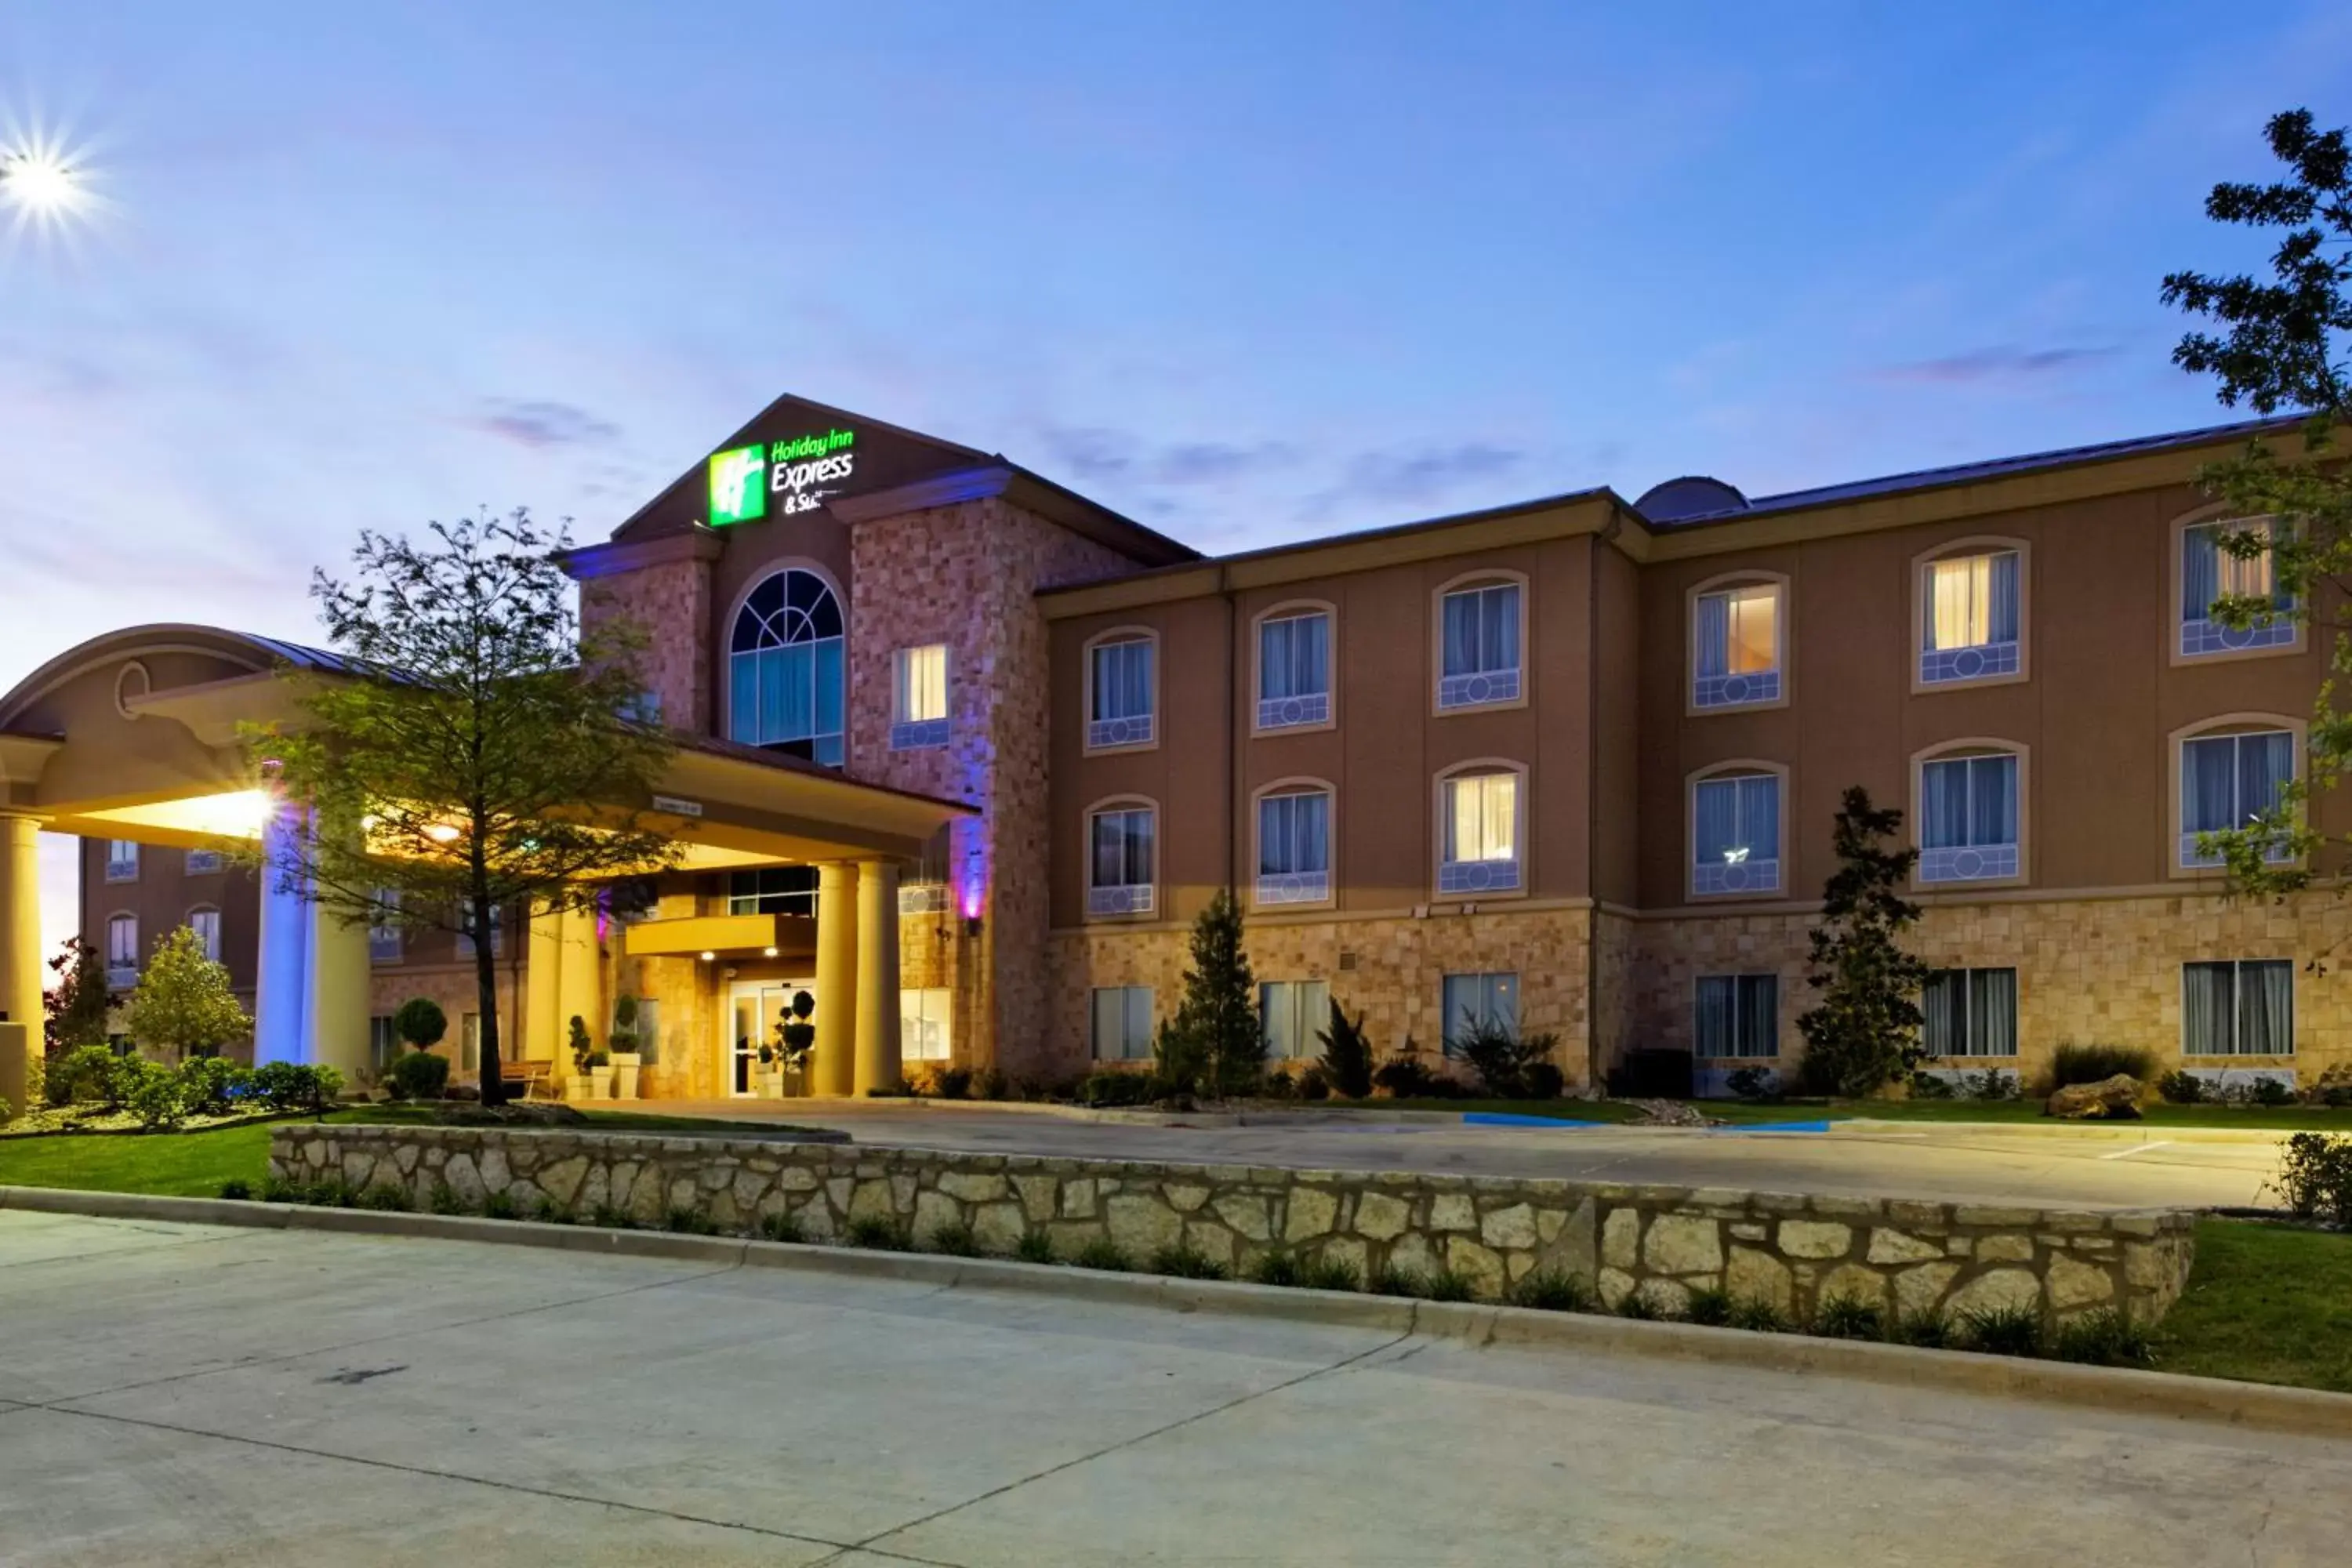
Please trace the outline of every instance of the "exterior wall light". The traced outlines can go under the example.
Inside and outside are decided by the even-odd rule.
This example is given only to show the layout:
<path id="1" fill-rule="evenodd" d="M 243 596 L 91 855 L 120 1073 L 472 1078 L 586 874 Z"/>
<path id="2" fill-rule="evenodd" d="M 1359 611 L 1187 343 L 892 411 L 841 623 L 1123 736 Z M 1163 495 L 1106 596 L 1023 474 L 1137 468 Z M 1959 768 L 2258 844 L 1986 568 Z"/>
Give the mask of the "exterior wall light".
<path id="1" fill-rule="evenodd" d="M 769 946 L 763 949 L 763 956 L 772 959 L 778 957 L 779 950 L 773 946 Z"/>
<path id="2" fill-rule="evenodd" d="M 715 951 L 704 951 L 699 955 L 701 961 L 708 962 L 714 961 L 716 957 Z"/>

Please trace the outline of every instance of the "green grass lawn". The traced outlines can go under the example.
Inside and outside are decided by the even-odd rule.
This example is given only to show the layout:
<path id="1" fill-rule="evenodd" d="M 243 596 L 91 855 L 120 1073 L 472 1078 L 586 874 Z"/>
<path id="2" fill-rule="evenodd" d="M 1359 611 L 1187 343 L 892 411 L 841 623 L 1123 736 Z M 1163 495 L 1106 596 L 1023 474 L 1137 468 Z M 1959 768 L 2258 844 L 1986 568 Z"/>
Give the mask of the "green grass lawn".
<path id="1" fill-rule="evenodd" d="M 2157 1367 L 2167 1372 L 2287 1384 L 2352 1394 L 2352 1235 L 2316 1232 L 2253 1222 L 2210 1220 L 2198 1225 L 2196 1263 L 2185 1294 L 2156 1330 Z"/>
<path id="2" fill-rule="evenodd" d="M 107 1135 L 64 1135 L 0 1140 L 0 1185 L 21 1185 L 194 1196 L 216 1196 L 223 1183 L 236 1177 L 257 1184 L 265 1174 L 271 1123 L 258 1123 L 216 1130 L 174 1134 Z"/>

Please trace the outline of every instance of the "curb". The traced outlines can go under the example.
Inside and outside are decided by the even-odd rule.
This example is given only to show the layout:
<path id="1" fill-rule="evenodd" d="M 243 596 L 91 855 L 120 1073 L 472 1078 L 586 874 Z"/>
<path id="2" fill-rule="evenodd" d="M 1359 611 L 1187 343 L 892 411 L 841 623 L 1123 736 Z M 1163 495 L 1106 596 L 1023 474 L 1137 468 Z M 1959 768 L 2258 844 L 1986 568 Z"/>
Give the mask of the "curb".
<path id="1" fill-rule="evenodd" d="M 486 1218 L 1 1185 L 0 1209 L 224 1226 L 459 1240 L 738 1266 L 796 1268 L 838 1275 L 1063 1296 L 1110 1304 L 1306 1321 L 1462 1340 L 1475 1345 L 1541 1346 L 1819 1374 L 1973 1394 L 2069 1405 L 2116 1413 L 2309 1435 L 2352 1437 L 2352 1394 L 2144 1371 L 1478 1303 L 1452 1303 L 977 1258 Z"/>
<path id="2" fill-rule="evenodd" d="M 1944 1130 L 1973 1136 L 1997 1135 L 2122 1143 L 2164 1142 L 2275 1145 L 2302 1129 L 2219 1128 L 2169 1125 L 2142 1121 L 2035 1121 L 2008 1122 L 1933 1121 L 1856 1117 L 1832 1123 L 1833 1131 L 1865 1134 L 1911 1133 Z"/>

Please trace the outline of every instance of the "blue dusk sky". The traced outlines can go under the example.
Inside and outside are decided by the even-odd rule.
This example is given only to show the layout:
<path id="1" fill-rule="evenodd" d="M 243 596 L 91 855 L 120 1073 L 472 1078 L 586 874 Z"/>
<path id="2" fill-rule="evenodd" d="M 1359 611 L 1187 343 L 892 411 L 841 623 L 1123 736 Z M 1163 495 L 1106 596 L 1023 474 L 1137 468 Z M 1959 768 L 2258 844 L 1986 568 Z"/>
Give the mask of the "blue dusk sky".
<path id="1" fill-rule="evenodd" d="M 2352 121 L 2352 5 L 2293 1 L 2218 14 L 2209 5 L 1065 5 L 158 4 L 14 0 L 0 8 L 0 145 L 34 129 L 76 147 L 107 207 L 60 242 L 0 227 L 0 689 L 79 638 L 138 621 L 195 620 L 299 637 L 313 633 L 308 573 L 344 558 L 357 531 L 522 504 L 599 537 L 769 399 L 787 390 L 1006 455 L 1204 550 L 1234 550 L 1610 483 L 1629 497 L 1674 474 L 1712 472 L 1752 493 L 2214 422 L 2229 416 L 2167 357 L 2183 324 L 2156 297 L 2167 268 L 2257 265 L 2263 247 L 2200 216 L 2213 180 L 2269 175 L 2261 123 L 2283 107 Z"/>

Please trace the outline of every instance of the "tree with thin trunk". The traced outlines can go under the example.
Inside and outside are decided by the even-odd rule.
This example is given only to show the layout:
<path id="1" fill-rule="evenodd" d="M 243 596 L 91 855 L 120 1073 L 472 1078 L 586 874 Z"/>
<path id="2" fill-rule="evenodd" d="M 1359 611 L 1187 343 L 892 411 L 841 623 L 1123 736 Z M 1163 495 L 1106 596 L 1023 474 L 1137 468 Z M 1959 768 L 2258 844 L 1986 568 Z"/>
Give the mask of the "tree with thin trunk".
<path id="1" fill-rule="evenodd" d="M 1202 1092 L 1222 1096 L 1246 1095 L 1258 1088 L 1263 1079 L 1266 1044 L 1257 1006 L 1256 987 L 1244 947 L 1242 913 L 1230 889 L 1220 889 L 1195 921 L 1191 943 L 1192 966 L 1183 976 L 1184 991 L 1172 1028 L 1187 1048 L 1183 1053 Z M 1195 1083 L 1171 1085 L 1180 1090 L 1192 1089 Z"/>
<path id="2" fill-rule="evenodd" d="M 192 928 L 182 924 L 160 942 L 123 1009 L 124 1030 L 140 1045 L 154 1047 L 168 1061 L 184 1060 L 193 1055 L 213 1055 L 247 1036 L 252 1022 L 234 994 L 228 969 L 205 952 L 202 941 Z"/>
<path id="3" fill-rule="evenodd" d="M 640 816 L 675 749 L 666 731 L 641 719 L 643 629 L 618 618 L 583 632 L 555 555 L 569 542 L 540 530 L 523 510 L 431 525 L 425 542 L 362 531 L 348 580 L 314 573 L 312 590 L 331 647 L 349 662 L 348 679 L 287 667 L 303 720 L 249 736 L 255 763 L 290 805 L 310 813 L 305 830 L 280 834 L 271 869 L 280 889 L 310 900 L 343 923 L 441 930 L 470 937 L 494 930 L 499 910 L 541 912 L 593 907 L 599 880 L 672 868 L 679 851 Z M 474 940 L 483 1100 L 504 1100 L 493 943 Z"/>
<path id="4" fill-rule="evenodd" d="M 2299 430 L 2279 447 L 2257 437 L 2241 455 L 2208 467 L 2200 477 L 2210 492 L 2227 502 L 2230 523 L 2217 542 L 2232 565 L 2207 615 L 2240 631 L 2297 620 L 2334 630 L 2330 673 L 2316 699 L 2308 741 L 2308 766 L 2270 805 L 2227 830 L 2199 836 L 2202 852 L 2220 857 L 2233 889 L 2276 897 L 2306 886 L 2314 851 L 2327 841 L 2311 826 L 2306 805 L 2313 792 L 2336 787 L 2352 763 L 2352 714 L 2337 707 L 2338 681 L 2352 674 L 2352 629 L 2339 617 L 2352 582 L 2352 471 L 2346 467 L 2339 429 L 2352 417 L 2352 138 L 2343 127 L 2321 133 L 2308 110 L 2273 116 L 2264 134 L 2286 177 L 2269 184 L 2225 182 L 2211 187 L 2204 210 L 2215 222 L 2282 231 L 2267 279 L 2179 271 L 2163 279 L 2162 300 L 2224 330 L 2184 334 L 2172 357 L 2183 370 L 2217 378 L 2219 401 L 2264 415 L 2305 414 Z"/>
<path id="5" fill-rule="evenodd" d="M 1826 884 L 1821 923 L 1811 931 L 1809 983 L 1821 991 L 1821 1002 L 1797 1020 L 1807 1045 L 1800 1077 L 1809 1091 L 1860 1097 L 1874 1093 L 1920 1060 L 1923 1016 L 1916 999 L 1927 979 L 1927 965 L 1902 947 L 1900 937 L 1920 919 L 1920 908 L 1899 895 L 1920 853 L 1915 847 L 1891 850 L 1885 844 L 1901 830 L 1902 811 L 1874 806 L 1867 791 L 1857 785 L 1845 790 L 1832 837 L 1839 867 Z"/>

